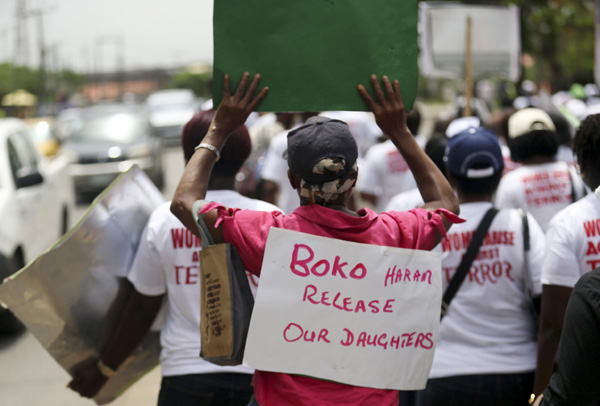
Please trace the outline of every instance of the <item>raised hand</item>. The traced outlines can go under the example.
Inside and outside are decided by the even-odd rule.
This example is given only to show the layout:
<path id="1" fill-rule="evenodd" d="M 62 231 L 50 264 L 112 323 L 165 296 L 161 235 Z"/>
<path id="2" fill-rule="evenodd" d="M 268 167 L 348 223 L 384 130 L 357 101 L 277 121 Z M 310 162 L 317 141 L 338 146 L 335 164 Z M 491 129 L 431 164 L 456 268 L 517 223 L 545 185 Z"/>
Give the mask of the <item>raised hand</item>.
<path id="1" fill-rule="evenodd" d="M 218 108 L 212 124 L 211 128 L 226 136 L 244 124 L 250 114 L 266 96 L 268 92 L 268 87 L 264 87 L 254 96 L 261 79 L 261 74 L 255 74 L 246 90 L 250 76 L 249 72 L 245 72 L 233 96 L 230 91 L 230 79 L 228 74 L 224 75 L 223 95 L 222 100 Z"/>
<path id="2" fill-rule="evenodd" d="M 358 90 L 361 96 L 369 108 L 375 116 L 376 121 L 383 133 L 393 139 L 399 136 L 410 132 L 406 124 L 406 111 L 401 94 L 398 80 L 394 80 L 393 85 L 388 76 L 383 76 L 382 79 L 385 90 L 385 94 L 376 75 L 372 75 L 370 79 L 372 85 L 376 100 L 372 98 L 363 85 L 358 85 Z"/>

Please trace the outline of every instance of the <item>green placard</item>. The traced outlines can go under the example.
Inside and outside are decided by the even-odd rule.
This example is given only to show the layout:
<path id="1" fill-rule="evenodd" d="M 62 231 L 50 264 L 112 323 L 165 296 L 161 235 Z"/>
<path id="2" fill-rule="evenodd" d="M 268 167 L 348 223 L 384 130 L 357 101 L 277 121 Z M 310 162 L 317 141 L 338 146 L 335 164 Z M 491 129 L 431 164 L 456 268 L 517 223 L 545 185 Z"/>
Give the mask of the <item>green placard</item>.
<path id="1" fill-rule="evenodd" d="M 223 75 L 229 73 L 234 91 L 244 71 L 262 74 L 261 86 L 270 86 L 269 94 L 259 107 L 258 111 L 316 111 L 337 110 L 356 111 L 369 110 L 356 90 L 358 84 L 363 84 L 370 90 L 370 74 L 387 75 L 392 79 L 398 79 L 407 109 L 411 108 L 416 94 L 418 77 L 417 58 L 417 0 L 214 0 L 214 105 L 218 105 L 222 97 Z"/>

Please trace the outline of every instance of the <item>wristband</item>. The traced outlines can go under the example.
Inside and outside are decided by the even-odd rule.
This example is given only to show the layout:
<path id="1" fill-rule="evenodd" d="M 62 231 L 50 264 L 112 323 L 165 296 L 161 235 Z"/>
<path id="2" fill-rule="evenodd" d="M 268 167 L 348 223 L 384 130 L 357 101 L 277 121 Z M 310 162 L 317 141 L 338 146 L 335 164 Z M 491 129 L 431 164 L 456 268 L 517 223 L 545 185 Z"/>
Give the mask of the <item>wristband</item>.
<path id="1" fill-rule="evenodd" d="M 108 378 L 112 376 L 116 373 L 116 370 L 107 366 L 102 360 L 103 359 L 98 359 L 98 361 L 96 365 L 103 376 L 107 377 Z"/>
<path id="2" fill-rule="evenodd" d="M 212 145 L 207 143 L 201 143 L 195 147 L 195 151 L 201 148 L 207 149 L 211 151 L 215 154 L 217 158 L 216 160 L 217 162 L 220 158 L 220 154 L 219 149 Z"/>

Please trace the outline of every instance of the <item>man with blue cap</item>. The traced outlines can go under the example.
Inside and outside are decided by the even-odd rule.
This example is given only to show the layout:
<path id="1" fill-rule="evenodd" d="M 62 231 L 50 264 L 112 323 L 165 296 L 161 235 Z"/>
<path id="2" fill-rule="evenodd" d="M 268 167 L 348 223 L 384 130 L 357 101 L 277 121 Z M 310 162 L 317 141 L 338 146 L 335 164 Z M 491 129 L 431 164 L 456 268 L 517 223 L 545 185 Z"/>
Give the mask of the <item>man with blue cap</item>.
<path id="1" fill-rule="evenodd" d="M 469 127 L 448 140 L 445 156 L 448 177 L 459 199 L 461 216 L 467 222 L 454 225 L 440 245 L 435 248 L 442 253 L 443 290 L 447 290 L 458 269 L 478 226 L 489 212 L 492 217 L 478 252 L 471 264 L 462 264 L 468 271 L 442 318 L 439 338 L 427 387 L 417 394 L 417 405 L 436 405 L 443 404 L 447 406 L 475 404 L 506 405 L 524 404 L 531 391 L 536 361 L 535 321 L 530 308 L 530 297 L 526 287 L 532 284 L 535 295 L 541 292 L 540 273 L 544 251 L 544 234 L 532 216 L 527 214 L 528 236 L 524 232 L 523 218 L 517 209 L 507 209 L 494 212 L 492 198 L 504 169 L 501 147 L 495 134 L 484 127 Z M 529 240 L 530 250 L 524 251 L 524 240 Z M 531 272 L 528 277 L 527 263 Z"/>

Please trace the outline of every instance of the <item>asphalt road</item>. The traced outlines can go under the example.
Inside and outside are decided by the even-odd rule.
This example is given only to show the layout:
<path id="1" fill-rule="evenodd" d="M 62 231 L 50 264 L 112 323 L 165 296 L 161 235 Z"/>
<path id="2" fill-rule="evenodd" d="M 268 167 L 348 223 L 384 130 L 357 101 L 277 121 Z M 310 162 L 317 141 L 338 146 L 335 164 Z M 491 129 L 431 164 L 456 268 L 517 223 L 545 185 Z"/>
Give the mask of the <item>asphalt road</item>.
<path id="1" fill-rule="evenodd" d="M 16 335 L 0 335 L 0 406 L 87 406 L 96 405 L 93 401 L 82 398 L 76 393 L 65 387 L 70 380 L 70 376 L 54 360 L 31 334 L 26 331 Z M 113 406 L 132 406 L 155 405 L 160 385 L 160 367 L 156 367 L 130 388 L 120 397 L 108 405 Z M 166 150 L 163 161 L 165 172 L 165 187 L 163 193 L 166 199 L 171 198 L 183 170 L 183 155 L 180 149 L 175 148 Z M 78 206 L 71 217 L 71 226 L 75 225 L 86 212 L 88 206 Z"/>

